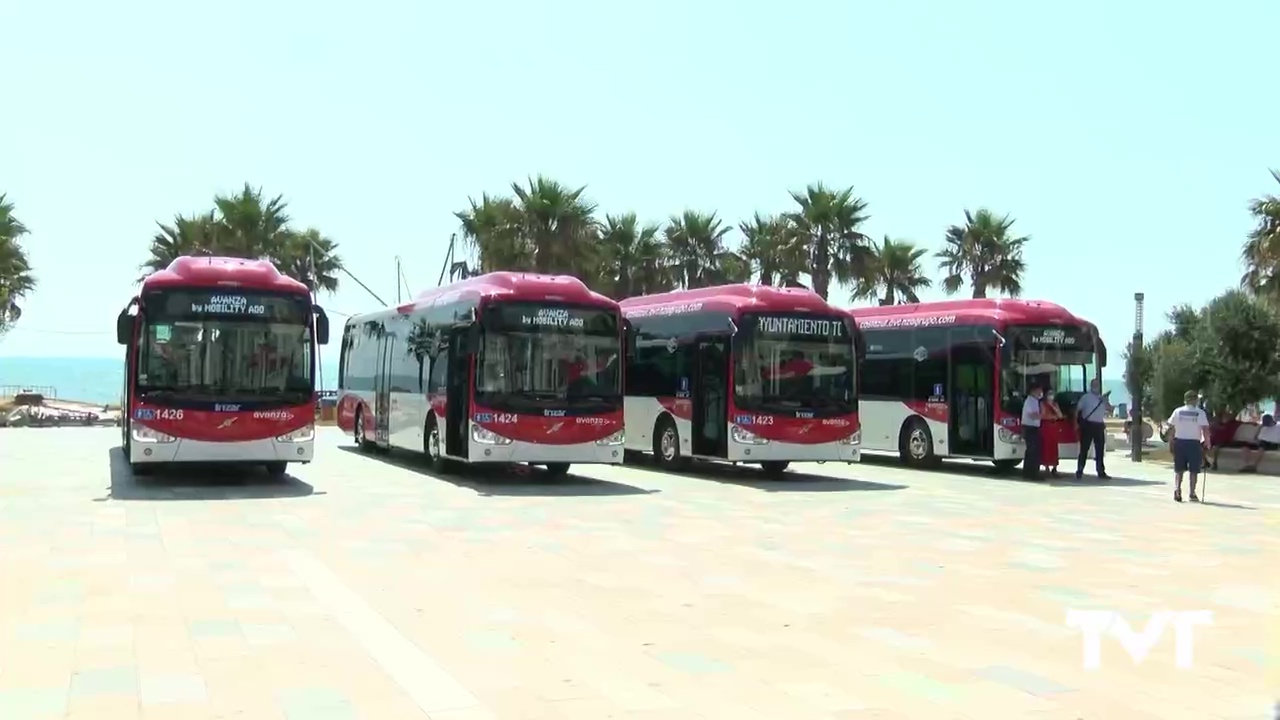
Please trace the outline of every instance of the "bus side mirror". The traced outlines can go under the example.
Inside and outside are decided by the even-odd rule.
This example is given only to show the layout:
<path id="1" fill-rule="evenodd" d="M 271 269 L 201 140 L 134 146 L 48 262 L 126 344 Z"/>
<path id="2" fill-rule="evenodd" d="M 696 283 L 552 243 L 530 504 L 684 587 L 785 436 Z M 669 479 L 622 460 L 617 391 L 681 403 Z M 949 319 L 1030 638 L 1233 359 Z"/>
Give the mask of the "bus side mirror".
<path id="1" fill-rule="evenodd" d="M 330 334 L 330 325 L 327 315 L 320 306 L 314 304 L 313 309 L 315 316 L 315 327 L 316 343 L 319 345 L 328 345 Z"/>
<path id="2" fill-rule="evenodd" d="M 119 314 L 117 318 L 116 328 L 117 342 L 121 345 L 129 345 L 133 340 L 135 326 L 136 316 L 130 315 L 127 309 Z"/>

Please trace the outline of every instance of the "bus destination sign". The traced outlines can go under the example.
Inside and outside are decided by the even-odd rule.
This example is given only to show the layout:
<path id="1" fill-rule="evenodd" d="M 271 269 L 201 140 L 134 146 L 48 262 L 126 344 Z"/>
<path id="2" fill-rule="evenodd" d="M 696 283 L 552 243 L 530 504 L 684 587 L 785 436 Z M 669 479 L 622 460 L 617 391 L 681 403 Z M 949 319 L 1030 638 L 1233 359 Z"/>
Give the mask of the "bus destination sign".
<path id="1" fill-rule="evenodd" d="M 267 310 L 265 305 L 259 302 L 251 302 L 248 297 L 242 295 L 220 294 L 210 296 L 206 298 L 194 298 L 191 304 L 190 311 L 192 315 L 241 315 L 262 316 L 266 314 Z"/>
<path id="2" fill-rule="evenodd" d="M 584 328 L 586 319 L 573 313 L 568 308 L 538 308 L 538 309 L 521 313 L 521 324 L 526 326 L 564 328 Z"/>
<path id="3" fill-rule="evenodd" d="M 846 329 L 844 321 L 839 319 L 830 319 L 795 317 L 761 316 L 757 319 L 757 332 L 762 335 L 781 336 L 792 336 L 796 335 L 829 338 L 842 338 L 846 336 Z"/>
<path id="4" fill-rule="evenodd" d="M 1073 349 L 1082 344 L 1082 338 L 1079 331 L 1061 328 L 1034 328 L 1029 331 L 1026 336 L 1028 344 L 1035 347 L 1046 348 Z"/>

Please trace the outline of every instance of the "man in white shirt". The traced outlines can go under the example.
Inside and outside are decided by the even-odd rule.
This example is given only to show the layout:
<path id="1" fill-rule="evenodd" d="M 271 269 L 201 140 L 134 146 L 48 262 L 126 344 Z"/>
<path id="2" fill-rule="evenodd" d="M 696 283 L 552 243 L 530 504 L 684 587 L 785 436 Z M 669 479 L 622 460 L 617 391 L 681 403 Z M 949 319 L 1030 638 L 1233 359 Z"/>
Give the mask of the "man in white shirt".
<path id="1" fill-rule="evenodd" d="M 1082 478 L 1090 447 L 1094 448 L 1095 464 L 1097 475 L 1100 479 L 1110 479 L 1105 470 L 1106 427 L 1105 422 L 1111 411 L 1109 400 L 1110 393 L 1101 393 L 1101 380 L 1095 377 L 1090 384 L 1089 391 L 1081 397 L 1076 406 L 1076 413 L 1080 438 L 1077 462 L 1076 479 Z"/>
<path id="2" fill-rule="evenodd" d="M 1199 502 L 1196 492 L 1197 477 L 1200 472 L 1203 460 L 1204 451 L 1210 444 L 1210 422 L 1204 410 L 1197 406 L 1198 395 L 1197 391 L 1187 391 L 1184 395 L 1184 406 L 1175 409 L 1168 421 L 1171 427 L 1169 444 L 1174 459 L 1175 473 L 1175 501 L 1182 502 L 1181 488 L 1184 474 L 1190 473 L 1190 501 Z"/>
<path id="3" fill-rule="evenodd" d="M 1042 454 L 1042 440 L 1040 432 L 1041 418 L 1041 405 L 1042 389 L 1038 386 L 1033 385 L 1029 390 L 1029 395 L 1024 401 L 1021 416 L 1022 433 L 1026 446 L 1022 471 L 1023 476 L 1028 479 L 1037 480 L 1041 479 L 1040 471 Z"/>

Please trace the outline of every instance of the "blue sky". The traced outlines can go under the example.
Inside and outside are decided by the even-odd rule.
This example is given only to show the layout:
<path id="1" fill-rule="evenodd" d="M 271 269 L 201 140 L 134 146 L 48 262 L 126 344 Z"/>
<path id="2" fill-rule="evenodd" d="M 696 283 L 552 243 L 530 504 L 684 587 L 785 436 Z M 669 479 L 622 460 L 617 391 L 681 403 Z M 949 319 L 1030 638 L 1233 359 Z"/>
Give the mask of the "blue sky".
<path id="1" fill-rule="evenodd" d="M 728 221 L 789 208 L 787 192 L 813 181 L 852 186 L 871 203 L 868 231 L 935 247 L 966 207 L 988 206 L 1017 217 L 1017 229 L 1034 237 L 1027 252 L 1026 296 L 1056 301 L 1099 324 L 1113 352 L 1112 375 L 1132 327 L 1132 292 L 1147 292 L 1149 333 L 1158 329 L 1164 309 L 1179 301 L 1201 302 L 1237 281 L 1249 199 L 1277 189 L 1266 170 L 1280 165 L 1280 96 L 1271 91 L 1280 3 L 1249 0 L 1214 5 L 1086 2 L 1057 7 L 1025 2 L 771 3 L 658 0 L 644 3 L 372 1 L 357 5 L 277 1 L 9 3 L 0 11 L 7 60 L 5 112 L 0 113 L 0 185 L 32 232 L 26 243 L 41 284 L 18 328 L 0 340 L 0 355 L 115 356 L 113 318 L 130 297 L 156 221 L 209 207 L 212 196 L 250 182 L 287 197 L 294 218 L 335 238 L 350 269 L 389 301 L 395 293 L 393 256 L 400 255 L 415 290 L 433 285 L 466 199 L 540 172 L 587 189 L 603 210 L 659 220 L 687 208 L 717 211 Z M 374 301 L 352 283 L 322 303 L 344 313 L 371 310 Z"/>

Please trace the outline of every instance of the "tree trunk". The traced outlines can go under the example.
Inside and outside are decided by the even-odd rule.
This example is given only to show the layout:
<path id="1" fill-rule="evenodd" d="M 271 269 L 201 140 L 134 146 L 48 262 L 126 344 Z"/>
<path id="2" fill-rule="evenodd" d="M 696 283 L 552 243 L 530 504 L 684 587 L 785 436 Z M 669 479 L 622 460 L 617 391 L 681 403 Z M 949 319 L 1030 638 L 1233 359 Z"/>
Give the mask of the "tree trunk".
<path id="1" fill-rule="evenodd" d="M 825 233 L 819 233 L 817 245 L 814 254 L 814 267 L 811 274 L 813 289 L 824 301 L 828 299 L 830 276 L 830 250 Z"/>

